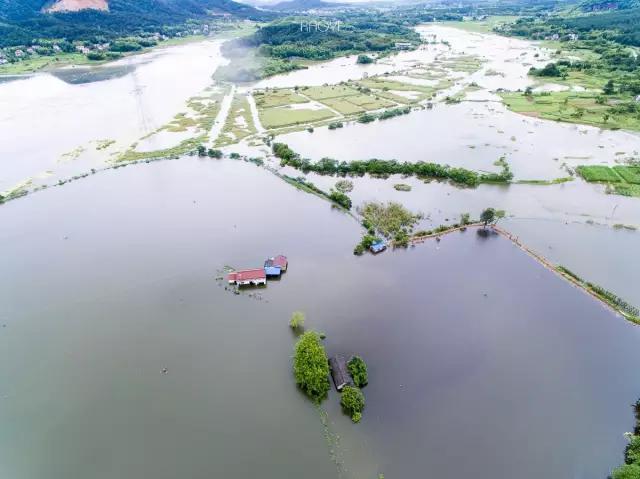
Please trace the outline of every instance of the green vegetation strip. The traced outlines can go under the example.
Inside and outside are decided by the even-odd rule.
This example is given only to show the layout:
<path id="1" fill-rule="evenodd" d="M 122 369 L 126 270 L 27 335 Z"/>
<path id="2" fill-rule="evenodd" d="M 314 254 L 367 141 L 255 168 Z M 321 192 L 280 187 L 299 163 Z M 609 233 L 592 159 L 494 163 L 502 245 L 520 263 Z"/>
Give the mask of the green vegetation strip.
<path id="1" fill-rule="evenodd" d="M 586 281 L 564 266 L 557 266 L 556 270 L 564 276 L 568 278 L 573 282 L 580 286 L 613 308 L 628 320 L 640 325 L 640 311 L 635 307 L 613 293 L 593 283 Z"/>
<path id="2" fill-rule="evenodd" d="M 454 168 L 447 165 L 432 163 L 418 162 L 414 163 L 406 162 L 401 163 L 394 160 L 383 160 L 373 159 L 361 161 L 341 162 L 327 157 L 315 163 L 307 159 L 303 159 L 287 145 L 283 143 L 273 143 L 272 148 L 275 156 L 279 158 L 282 166 L 290 166 L 305 173 L 312 172 L 322 175 L 355 176 L 362 176 L 368 173 L 372 176 L 385 178 L 391 175 L 397 174 L 407 176 L 415 176 L 422 179 L 448 180 L 458 185 L 474 187 L 482 183 L 508 183 L 512 180 L 513 176 L 507 164 L 503 163 L 502 172 L 496 173 L 480 174 L 474 171 L 463 168 Z"/>

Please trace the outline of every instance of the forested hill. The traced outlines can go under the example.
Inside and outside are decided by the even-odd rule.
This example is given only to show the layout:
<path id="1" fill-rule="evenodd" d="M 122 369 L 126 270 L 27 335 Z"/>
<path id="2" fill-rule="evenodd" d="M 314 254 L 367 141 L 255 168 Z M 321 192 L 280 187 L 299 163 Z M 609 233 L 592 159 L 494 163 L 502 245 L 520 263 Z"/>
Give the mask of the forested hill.
<path id="1" fill-rule="evenodd" d="M 86 10 L 72 13 L 43 14 L 43 8 L 51 4 L 51 0 L 0 0 L 0 47 L 12 45 L 25 45 L 37 38 L 65 38 L 69 40 L 83 39 L 93 36 L 100 36 L 107 39 L 123 36 L 184 23 L 188 20 L 201 20 L 216 15 L 227 14 L 242 18 L 258 19 L 267 19 L 273 15 L 232 0 L 108 0 L 109 11 Z"/>
<path id="2" fill-rule="evenodd" d="M 614 10 L 625 10 L 640 7 L 640 0 L 587 0 L 579 5 L 580 10 L 587 12 L 598 12 Z"/>

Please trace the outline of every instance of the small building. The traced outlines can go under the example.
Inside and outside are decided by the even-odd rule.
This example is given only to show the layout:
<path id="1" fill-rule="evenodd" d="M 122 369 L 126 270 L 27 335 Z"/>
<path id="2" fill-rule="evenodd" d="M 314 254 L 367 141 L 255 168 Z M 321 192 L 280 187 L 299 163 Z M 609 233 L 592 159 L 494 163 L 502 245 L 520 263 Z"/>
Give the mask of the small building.
<path id="1" fill-rule="evenodd" d="M 408 42 L 395 42 L 395 46 L 394 44 L 395 49 L 402 50 L 407 50 L 413 47 L 412 43 Z"/>
<path id="2" fill-rule="evenodd" d="M 386 250 L 387 246 L 385 242 L 383 241 L 377 241 L 370 246 L 370 250 L 373 254 L 377 254 L 385 250 Z"/>
<path id="3" fill-rule="evenodd" d="M 341 391 L 344 387 L 348 385 L 352 385 L 352 381 L 347 366 L 346 361 L 344 357 L 339 355 L 335 355 L 329 359 L 329 364 L 333 381 L 335 386 L 338 391 Z"/>
<path id="4" fill-rule="evenodd" d="M 283 272 L 287 271 L 288 266 L 288 262 L 287 257 L 282 255 L 279 255 L 270 259 L 273 261 L 273 265 L 279 267 Z"/>
<path id="5" fill-rule="evenodd" d="M 262 267 L 257 269 L 252 269 L 236 271 L 229 274 L 227 277 L 229 284 L 235 284 L 239 286 L 250 285 L 263 285 L 267 282 L 265 270 Z"/>
<path id="6" fill-rule="evenodd" d="M 19 49 L 18 49 L 14 51 L 14 56 L 18 58 L 25 56 L 23 50 Z"/>
<path id="7" fill-rule="evenodd" d="M 265 260 L 264 270 L 267 277 L 279 277 L 281 274 L 281 268 L 277 266 L 273 265 L 272 261 L 271 260 L 267 260 L 266 262 Z"/>
<path id="8" fill-rule="evenodd" d="M 640 104 L 640 95 L 639 95 L 635 97 L 635 102 L 639 102 Z"/>

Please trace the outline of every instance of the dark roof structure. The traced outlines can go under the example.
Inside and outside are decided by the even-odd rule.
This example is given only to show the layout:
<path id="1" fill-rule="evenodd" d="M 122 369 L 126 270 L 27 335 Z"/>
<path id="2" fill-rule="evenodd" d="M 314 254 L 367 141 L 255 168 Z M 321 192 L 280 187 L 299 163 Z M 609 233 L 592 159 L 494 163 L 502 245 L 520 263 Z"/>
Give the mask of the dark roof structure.
<path id="1" fill-rule="evenodd" d="M 339 355 L 335 355 L 329 359 L 329 363 L 331 371 L 331 375 L 335 386 L 338 391 L 341 391 L 344 387 L 348 385 L 352 385 L 352 381 L 347 366 L 346 361 L 344 357 Z"/>

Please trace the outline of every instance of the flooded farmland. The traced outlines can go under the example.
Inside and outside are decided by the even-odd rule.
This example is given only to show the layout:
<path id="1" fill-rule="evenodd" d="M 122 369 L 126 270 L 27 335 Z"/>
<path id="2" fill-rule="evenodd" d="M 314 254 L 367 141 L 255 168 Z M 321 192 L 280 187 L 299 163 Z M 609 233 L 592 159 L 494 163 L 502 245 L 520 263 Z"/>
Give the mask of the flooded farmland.
<path id="1" fill-rule="evenodd" d="M 363 230 L 354 218 L 320 198 L 290 186 L 266 168 L 248 162 L 184 156 L 175 159 L 108 170 L 0 205 L 0 475 L 17 479 L 86 477 L 225 478 L 386 478 L 433 477 L 603 478 L 620 462 L 631 420 L 630 406 L 640 395 L 639 330 L 499 236 L 481 237 L 472 229 L 410 248 L 357 257 L 351 253 Z M 286 132 L 275 137 L 308 158 L 422 160 L 495 172 L 497 159 L 504 155 L 518 180 L 552 180 L 579 164 L 610 164 L 639 150 L 638 134 L 548 122 L 507 112 L 490 89 L 527 87 L 526 62 L 544 62 L 547 52 L 537 44 L 428 25 L 422 33 L 449 41 L 450 48 L 438 43 L 363 68 L 344 58 L 241 88 L 244 95 L 262 87 L 330 83 L 400 70 L 455 52 L 485 57 L 480 71 L 461 77 L 435 96 L 439 99 L 479 84 L 461 101 L 370 124 L 348 124 L 342 129 Z M 10 133 L 1 146 L 0 190 L 33 177 L 34 182 L 112 165 L 116 154 L 141 139 L 168 122 L 211 83 L 211 73 L 223 60 L 217 41 L 170 48 L 105 69 L 41 75 L 0 84 L 0 128 Z M 372 200 L 397 201 L 424 215 L 420 228 L 453 223 L 465 211 L 476 217 L 489 205 L 508 211 L 502 226 L 544 256 L 640 305 L 638 263 L 640 233 L 615 224 L 640 225 L 640 199 L 604 194 L 604 187 L 575 180 L 553 185 L 482 185 L 474 189 L 401 177 L 384 178 L 353 178 L 353 205 Z M 329 354 L 361 355 L 370 367 L 363 421 L 356 426 L 342 412 L 334 390 L 318 409 L 295 386 L 290 364 L 296 337 L 286 324 L 295 309 L 307 313 L 307 328 L 324 332 Z M 221 279 L 225 267 L 260 267 L 264 258 L 281 252 L 289 257 L 290 271 L 264 288 L 233 295 Z M 224 150 L 263 158 L 267 167 L 295 177 L 303 173 L 279 166 L 257 134 Z M 308 174 L 306 178 L 327 192 L 337 178 Z M 213 131 L 220 131 L 232 99 L 226 95 Z M 102 139 L 116 142 L 102 149 L 86 147 Z M 393 189 L 398 182 L 410 184 L 409 193 Z"/>
<path id="2" fill-rule="evenodd" d="M 187 470 L 193 478 L 222 474 L 228 477 L 338 477 L 413 476 L 428 468 L 441 477 L 455 477 L 462 471 L 484 479 L 518 472 L 519 477 L 603 477 L 619 455 L 629 420 L 628 405 L 638 395 L 638 370 L 627 365 L 638 360 L 638 330 L 533 261 L 500 237 L 480 239 L 472 230 L 429 245 L 377 257 L 355 258 L 345 246 L 357 240 L 359 229 L 350 218 L 316 198 L 287 186 L 265 171 L 244 163 L 187 159 L 113 171 L 49 192 L 47 213 L 32 198 L 3 205 L 0 350 L 2 470 L 14 478 L 87 476 L 135 476 L 174 477 Z M 289 366 L 294 339 L 287 325 L 289 315 L 298 308 L 307 312 L 307 326 L 326 332 L 328 352 L 363 355 L 371 368 L 364 421 L 356 427 L 339 410 L 335 393 L 324 403 L 331 433 L 339 437 L 337 444 L 327 444 L 318 412 L 295 388 Z M 253 296 L 232 294 L 217 283 L 217 273 L 224 265 L 249 266 L 276 252 L 287 252 L 291 266 L 285 277 Z M 219 184 L 220 178 L 235 178 L 234 202 L 225 201 L 232 190 Z"/>

